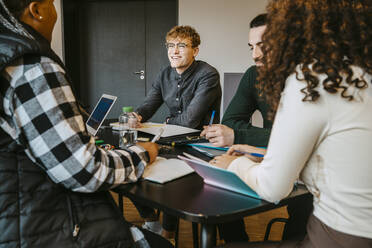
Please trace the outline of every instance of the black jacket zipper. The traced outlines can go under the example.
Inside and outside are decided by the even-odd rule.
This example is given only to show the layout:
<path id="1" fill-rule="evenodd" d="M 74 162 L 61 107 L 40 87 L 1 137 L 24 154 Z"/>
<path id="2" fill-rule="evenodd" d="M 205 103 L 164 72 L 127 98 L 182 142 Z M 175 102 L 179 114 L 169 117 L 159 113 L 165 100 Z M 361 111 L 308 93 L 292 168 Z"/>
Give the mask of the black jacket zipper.
<path id="1" fill-rule="evenodd" d="M 67 194 L 67 201 L 68 209 L 72 224 L 72 236 L 74 240 L 76 240 L 79 234 L 80 230 L 80 226 L 78 222 L 78 219 L 73 210 L 72 202 L 69 194 Z"/>

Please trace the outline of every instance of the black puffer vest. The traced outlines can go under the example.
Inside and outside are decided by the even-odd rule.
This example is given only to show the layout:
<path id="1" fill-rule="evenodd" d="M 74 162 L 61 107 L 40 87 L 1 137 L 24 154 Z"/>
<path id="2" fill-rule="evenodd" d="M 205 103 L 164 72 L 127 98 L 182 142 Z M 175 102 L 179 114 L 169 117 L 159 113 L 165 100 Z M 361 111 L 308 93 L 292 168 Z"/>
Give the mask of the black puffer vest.
<path id="1" fill-rule="evenodd" d="M 44 171 L 27 157 L 22 144 L 18 144 L 0 128 L 0 248 L 7 247 L 33 247 L 42 248 L 46 247 L 59 248 L 82 247 L 86 248 L 101 247 L 109 248 L 134 247 L 134 243 L 131 237 L 128 224 L 124 221 L 108 191 L 88 194 L 70 192 L 63 187 L 52 182 Z M 0 26 L 0 72 L 14 60 L 23 56 L 46 56 L 63 65 L 51 49 L 48 43 L 34 31 L 30 30 L 33 36 L 37 37 L 37 41 L 31 41 L 10 32 Z M 0 114 L 3 113 L 2 103 L 0 103 Z"/>

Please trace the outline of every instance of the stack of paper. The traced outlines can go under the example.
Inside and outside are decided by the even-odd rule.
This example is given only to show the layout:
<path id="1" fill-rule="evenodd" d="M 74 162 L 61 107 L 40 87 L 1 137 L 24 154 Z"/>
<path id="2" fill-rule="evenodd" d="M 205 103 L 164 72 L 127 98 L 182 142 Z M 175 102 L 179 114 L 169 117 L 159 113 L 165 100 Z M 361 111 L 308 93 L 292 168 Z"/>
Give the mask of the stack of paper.
<path id="1" fill-rule="evenodd" d="M 185 134 L 192 133 L 200 131 L 200 130 L 185 127 L 176 125 L 158 123 L 146 122 L 147 123 L 142 123 L 142 127 L 140 128 L 136 128 L 136 130 L 140 131 L 154 135 L 156 135 L 160 133 L 160 129 L 163 127 L 164 131 L 161 136 L 162 137 L 167 137 Z M 113 128 L 115 130 L 119 130 L 119 124 L 117 121 L 116 123 L 112 123 L 110 124 Z"/>

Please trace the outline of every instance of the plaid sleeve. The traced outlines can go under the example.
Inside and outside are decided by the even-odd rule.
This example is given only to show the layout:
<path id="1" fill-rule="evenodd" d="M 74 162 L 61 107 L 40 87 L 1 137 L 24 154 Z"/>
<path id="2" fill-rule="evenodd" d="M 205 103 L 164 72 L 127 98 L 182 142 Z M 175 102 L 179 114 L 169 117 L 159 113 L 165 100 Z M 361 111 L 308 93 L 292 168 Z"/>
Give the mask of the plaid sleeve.
<path id="1" fill-rule="evenodd" d="M 124 183 L 137 181 L 142 174 L 148 160 L 147 152 L 141 146 L 133 146 L 126 150 L 116 150 L 108 151 L 98 148 L 95 144 L 94 138 L 89 136 L 70 86 L 61 67 L 48 58 L 29 58 L 25 57 L 15 65 L 6 68 L 7 76 L 10 80 L 10 88 L 4 100 L 4 106 L 8 108 L 4 113 L 8 113 L 12 122 L 9 126 L 14 126 L 13 137 L 21 143 L 26 146 L 28 156 L 45 170 L 49 176 L 55 183 L 59 183 L 74 191 L 83 192 L 91 192 L 108 189 Z"/>

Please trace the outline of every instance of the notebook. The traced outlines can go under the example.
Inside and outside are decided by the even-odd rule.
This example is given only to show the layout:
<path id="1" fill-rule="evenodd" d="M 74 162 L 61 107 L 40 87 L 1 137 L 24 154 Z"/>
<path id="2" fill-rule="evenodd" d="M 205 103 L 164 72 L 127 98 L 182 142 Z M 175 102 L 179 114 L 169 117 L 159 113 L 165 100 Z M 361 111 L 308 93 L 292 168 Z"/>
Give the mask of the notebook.
<path id="1" fill-rule="evenodd" d="M 215 146 L 209 142 L 204 142 L 206 143 L 194 143 L 196 144 L 192 143 L 188 145 L 197 147 L 206 148 L 217 150 L 220 150 L 225 152 L 230 148 L 228 147 L 219 147 Z"/>
<path id="2" fill-rule="evenodd" d="M 187 145 L 191 146 L 194 150 L 196 150 L 201 153 L 204 154 L 209 157 L 212 158 L 216 156 L 219 156 L 225 153 L 228 149 L 228 147 L 217 147 L 212 145 L 212 144 L 208 142 L 206 143 L 192 143 Z"/>
<path id="3" fill-rule="evenodd" d="M 191 146 L 194 149 L 201 153 L 202 153 L 211 158 L 216 157 L 214 156 L 219 156 L 227 152 L 229 148 L 230 147 L 217 147 L 212 144 L 208 142 L 206 143 L 191 143 L 187 145 Z M 242 154 L 249 154 L 253 156 L 259 157 L 263 157 L 264 155 L 265 154 L 256 153 L 252 153 L 241 151 L 236 151 L 239 152 Z M 266 147 L 256 147 L 258 148 L 262 148 L 266 149 Z"/>
<path id="4" fill-rule="evenodd" d="M 109 112 L 111 109 L 117 98 L 118 97 L 110 95 L 104 94 L 103 94 L 97 103 L 94 109 L 88 119 L 86 123 L 86 127 L 88 132 L 93 136 L 95 136 L 106 117 Z"/>
<path id="5" fill-rule="evenodd" d="M 168 159 L 161 157 L 157 157 L 155 161 L 152 164 L 147 166 L 143 174 L 143 178 L 147 180 L 162 184 L 171 181 L 189 174 L 195 171 L 187 164 L 187 163 L 179 159 Z"/>
<path id="6" fill-rule="evenodd" d="M 255 191 L 254 191 L 243 181 L 234 173 L 227 170 L 223 169 L 213 166 L 208 163 L 197 160 L 193 160 L 182 156 L 177 156 L 184 161 L 200 175 L 203 179 L 205 183 L 210 185 L 228 190 L 245 195 L 258 199 L 261 199 Z"/>

